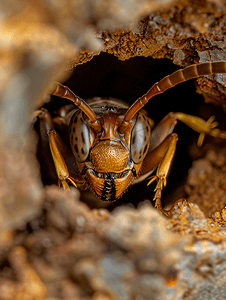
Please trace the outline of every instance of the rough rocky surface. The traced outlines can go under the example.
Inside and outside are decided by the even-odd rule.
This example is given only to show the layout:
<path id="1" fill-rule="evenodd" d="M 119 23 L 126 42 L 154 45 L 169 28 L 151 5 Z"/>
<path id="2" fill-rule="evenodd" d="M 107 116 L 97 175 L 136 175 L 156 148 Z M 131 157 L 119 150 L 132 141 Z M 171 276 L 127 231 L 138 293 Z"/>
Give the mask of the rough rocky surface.
<path id="1" fill-rule="evenodd" d="M 115 32 L 104 31 L 97 36 L 104 42 L 105 49 L 102 51 L 113 54 L 123 61 L 132 57 L 142 56 L 146 57 L 151 56 L 155 58 L 166 58 L 170 59 L 177 65 L 183 67 L 193 63 L 213 61 L 225 60 L 226 56 L 225 51 L 225 24 L 226 20 L 225 13 L 225 1 L 204 1 L 200 2 L 188 1 L 180 1 L 172 5 L 162 9 L 156 12 L 152 12 L 130 30 L 123 30 Z M 225 107 L 225 99 L 226 75 L 205 76 L 205 77 L 197 80 L 197 92 L 203 95 L 206 101 L 214 103 Z M 80 54 L 79 59 L 73 65 L 88 60 L 92 58 L 92 53 L 84 51 Z"/>
<path id="2" fill-rule="evenodd" d="M 186 207 L 180 217 L 177 211 L 171 219 L 164 218 L 148 201 L 140 203 L 136 209 L 131 205 L 116 208 L 111 212 L 104 209 L 91 209 L 79 199 L 81 193 L 73 188 L 71 192 L 65 192 L 56 186 L 44 187 L 40 178 L 39 166 L 35 156 L 37 139 L 30 131 L 31 112 L 48 100 L 44 97 L 54 80 L 64 80 L 68 75 L 67 68 L 87 62 L 102 51 L 124 60 L 138 56 L 169 59 L 179 66 L 183 67 L 192 63 L 225 59 L 225 0 L 193 1 L 127 1 L 43 1 L 1 1 L 0 62 L 0 237 L 0 300 L 22 299 L 53 300 L 96 300 L 203 299 L 220 299 L 226 296 L 226 251 L 225 171 L 226 151 L 224 146 L 214 148 L 213 138 L 205 155 L 196 159 L 190 169 L 185 187 L 189 201 L 193 203 L 193 213 Z M 197 79 L 197 91 L 204 95 L 204 99 L 225 107 L 225 74 Z"/>
<path id="3" fill-rule="evenodd" d="M 195 161 L 192 166 L 188 173 L 188 178 L 186 186 L 186 191 L 189 196 L 189 200 L 198 204 L 206 216 L 210 216 L 218 210 L 225 208 L 226 204 L 225 191 L 226 185 L 225 178 L 225 174 L 226 148 L 219 149 L 211 149 L 207 152 L 206 157 L 200 159 Z"/>
<path id="4" fill-rule="evenodd" d="M 46 189 L 44 197 L 43 210 L 24 227 L 16 231 L 5 231 L 1 241 L 1 281 L 0 285 L 1 299 L 56 299 L 194 299 L 211 299 L 216 295 L 224 295 L 225 287 L 225 244 L 226 236 L 223 224 L 219 226 L 211 220 L 207 220 L 197 205 L 193 205 L 193 215 L 189 209 L 185 209 L 181 216 L 176 215 L 170 220 L 165 219 L 147 202 L 140 205 L 138 209 L 125 207 L 116 209 L 112 214 L 105 210 L 91 210 L 78 200 L 79 193 L 75 190 L 68 194 L 54 186 Z"/>

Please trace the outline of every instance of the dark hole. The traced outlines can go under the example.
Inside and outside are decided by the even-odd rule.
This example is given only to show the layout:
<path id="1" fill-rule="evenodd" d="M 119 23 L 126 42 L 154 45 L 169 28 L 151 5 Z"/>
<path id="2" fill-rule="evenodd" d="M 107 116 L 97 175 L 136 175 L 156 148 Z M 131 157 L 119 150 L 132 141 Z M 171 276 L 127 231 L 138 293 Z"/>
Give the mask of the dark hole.
<path id="1" fill-rule="evenodd" d="M 64 84 L 68 86 L 75 94 L 84 99 L 90 98 L 95 96 L 119 98 L 132 104 L 134 101 L 148 91 L 154 83 L 178 69 L 171 61 L 140 57 L 133 58 L 126 61 L 121 61 L 112 55 L 103 53 L 95 57 L 89 62 L 78 66 L 71 72 L 71 76 Z M 188 114 L 199 115 L 199 107 L 203 100 L 202 96 L 196 94 L 194 80 L 180 84 L 162 94 L 151 99 L 145 108 L 148 112 L 149 117 L 153 119 L 156 124 L 171 111 L 175 112 L 179 111 Z M 194 136 L 198 139 L 198 134 L 183 124 L 179 122 L 174 131 L 178 134 L 179 139 L 172 169 L 169 177 L 167 186 L 164 190 L 163 197 L 167 202 L 171 197 L 172 193 L 182 185 L 186 178 L 186 175 L 192 163 L 187 151 L 189 143 Z M 147 187 L 147 180 L 137 185 L 131 186 L 119 201 L 115 202 L 114 206 L 120 204 L 128 202 L 136 203 L 147 199 L 152 201 L 153 197 L 153 192 L 156 182 Z M 68 102 L 62 98 L 55 101 L 51 101 L 48 105 L 53 111 L 56 106 L 63 105 Z M 184 197 L 183 189 L 176 197 Z M 204 106 L 202 110 L 208 109 L 208 106 Z M 171 200 L 175 201 L 179 198 L 175 198 Z"/>

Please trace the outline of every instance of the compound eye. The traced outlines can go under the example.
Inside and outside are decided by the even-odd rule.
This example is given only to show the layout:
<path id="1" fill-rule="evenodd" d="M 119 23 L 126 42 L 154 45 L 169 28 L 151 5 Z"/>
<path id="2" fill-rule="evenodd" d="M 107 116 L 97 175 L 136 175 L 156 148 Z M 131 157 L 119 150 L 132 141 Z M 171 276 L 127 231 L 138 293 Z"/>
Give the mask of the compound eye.
<path id="1" fill-rule="evenodd" d="M 72 151 L 75 157 L 78 162 L 84 162 L 87 158 L 89 154 L 90 149 L 90 145 L 93 140 L 95 137 L 93 139 L 93 133 L 90 134 L 90 131 L 88 126 L 86 122 L 83 117 L 83 112 L 79 111 L 75 113 L 70 122 L 70 142 Z"/>
<path id="2" fill-rule="evenodd" d="M 143 160 L 147 153 L 149 146 L 151 133 L 151 129 L 150 124 L 148 121 L 148 117 L 143 114 L 145 113 L 139 113 L 135 124 L 132 130 L 131 135 L 131 140 L 130 138 L 131 143 L 130 146 L 131 156 L 134 163 L 139 164 Z"/>

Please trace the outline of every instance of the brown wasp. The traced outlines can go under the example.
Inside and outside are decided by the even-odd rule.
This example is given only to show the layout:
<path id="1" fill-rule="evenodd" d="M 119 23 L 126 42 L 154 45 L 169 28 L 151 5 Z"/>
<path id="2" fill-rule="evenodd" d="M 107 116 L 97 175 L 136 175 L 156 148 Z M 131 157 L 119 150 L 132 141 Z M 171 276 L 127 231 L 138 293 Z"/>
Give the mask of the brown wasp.
<path id="1" fill-rule="evenodd" d="M 148 184 L 156 180 L 157 184 L 155 190 L 155 205 L 160 212 L 167 215 L 171 214 L 177 202 L 187 203 L 184 199 L 178 200 L 170 210 L 163 209 L 161 202 L 161 192 L 166 184 L 166 181 L 175 151 L 178 138 L 173 131 L 178 119 L 200 134 L 198 145 L 202 145 L 205 134 L 215 137 L 226 138 L 226 133 L 216 128 L 217 124 L 212 116 L 207 122 L 197 117 L 178 112 L 171 112 L 152 130 L 154 123 L 141 108 L 153 97 L 184 81 L 201 76 L 220 73 L 226 73 L 226 61 L 217 61 L 191 65 L 168 76 L 164 77 L 161 81 L 154 84 L 151 89 L 131 106 L 116 99 L 93 98 L 88 103 L 77 96 L 68 88 L 58 83 L 52 94 L 64 98 L 71 100 L 74 104 L 61 108 L 54 119 L 47 110 L 43 109 L 39 115 L 39 122 L 42 127 L 41 138 L 48 134 L 48 142 L 58 178 L 58 184 L 63 186 L 65 190 L 69 189 L 68 182 L 76 187 L 76 183 L 85 181 L 100 199 L 104 201 L 116 201 L 129 186 L 145 179 L 157 168 L 156 175 L 149 178 Z M 60 132 L 66 133 L 66 139 L 61 136 Z"/>

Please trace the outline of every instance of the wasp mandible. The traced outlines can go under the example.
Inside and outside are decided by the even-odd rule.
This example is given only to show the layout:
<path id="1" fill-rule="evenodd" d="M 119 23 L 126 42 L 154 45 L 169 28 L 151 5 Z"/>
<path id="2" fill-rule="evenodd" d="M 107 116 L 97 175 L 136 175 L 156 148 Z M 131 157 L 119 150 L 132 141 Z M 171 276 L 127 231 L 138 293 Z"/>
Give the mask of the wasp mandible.
<path id="1" fill-rule="evenodd" d="M 226 61 L 194 64 L 179 70 L 165 77 L 159 82 L 155 83 L 147 93 L 135 101 L 132 106 L 116 99 L 93 98 L 87 103 L 82 99 L 74 94 L 69 88 L 58 82 L 52 94 L 70 100 L 74 103 L 61 108 L 54 119 L 47 110 L 43 109 L 38 116 L 41 128 L 41 139 L 48 135 L 48 142 L 58 178 L 58 184 L 63 186 L 65 190 L 69 189 L 68 182 L 77 187 L 76 183 L 86 181 L 93 192 L 103 201 L 114 201 L 121 197 L 124 191 L 131 185 L 149 178 L 149 183 L 156 181 L 155 195 L 153 199 L 158 210 L 166 215 L 171 214 L 176 204 L 169 210 L 165 210 L 161 204 L 161 193 L 166 183 L 170 168 L 175 152 L 178 136 L 173 131 L 178 119 L 199 133 L 198 146 L 201 146 L 206 134 L 215 137 L 226 138 L 226 133 L 216 128 L 218 124 L 212 116 L 207 122 L 198 117 L 178 112 L 171 112 L 154 127 L 154 123 L 142 108 L 151 98 L 184 81 L 206 75 L 221 73 L 226 73 Z M 59 132 L 63 132 L 67 136 L 64 140 Z M 155 170 L 157 175 L 149 177 Z"/>

